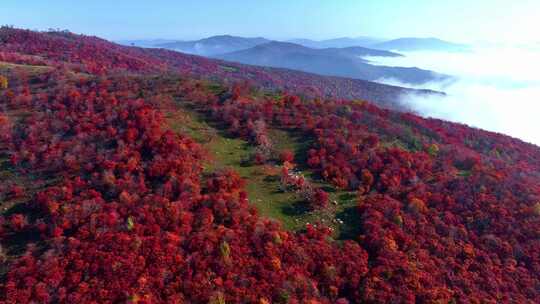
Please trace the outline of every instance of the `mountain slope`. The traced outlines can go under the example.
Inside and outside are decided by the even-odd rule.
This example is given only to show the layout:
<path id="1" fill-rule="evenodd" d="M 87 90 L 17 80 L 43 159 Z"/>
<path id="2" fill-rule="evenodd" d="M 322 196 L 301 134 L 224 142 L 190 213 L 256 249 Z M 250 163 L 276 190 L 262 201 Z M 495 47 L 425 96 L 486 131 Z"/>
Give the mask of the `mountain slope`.
<path id="1" fill-rule="evenodd" d="M 246 38 L 227 35 L 223 35 L 219 36 L 215 36 L 195 41 L 180 41 L 160 44 L 156 44 L 155 47 L 159 47 L 178 51 L 186 53 L 204 56 L 208 56 L 236 51 L 250 48 L 260 44 L 269 42 L 269 40 L 262 38 Z"/>
<path id="2" fill-rule="evenodd" d="M 391 50 L 404 51 L 444 51 L 457 52 L 466 51 L 468 48 L 468 46 L 463 44 L 458 44 L 441 40 L 436 38 L 401 38 L 371 45 L 370 47 L 377 49 L 386 50 L 393 51 Z"/>
<path id="3" fill-rule="evenodd" d="M 155 49 L 121 46 L 96 37 L 82 37 L 67 33 L 50 32 L 40 33 L 30 31 L 4 28 L 0 38 L 4 49 L 9 51 L 3 55 L 16 63 L 45 64 L 53 65 L 60 61 L 69 66 L 88 73 L 102 73 L 115 71 L 120 73 L 131 72 L 151 74 L 170 72 L 181 72 L 195 78 L 218 80 L 226 83 L 248 81 L 258 87 L 274 91 L 285 91 L 306 96 L 322 96 L 326 97 L 370 100 L 385 108 L 408 110 L 406 105 L 399 103 L 399 97 L 403 94 L 413 93 L 418 94 L 442 94 L 427 90 L 413 90 L 354 79 L 316 75 L 298 71 L 264 67 L 258 67 L 200 57 L 163 49 Z M 9 56 L 10 52 L 22 53 L 26 55 Z"/>
<path id="4" fill-rule="evenodd" d="M 167 51 L 120 47 L 100 39 L 66 33 L 40 33 L 1 28 L 0 33 L 0 283 L 0 303 L 280 303 L 540 303 L 540 147 L 507 136 L 454 123 L 383 109 L 367 101 L 313 98 L 262 90 L 252 83 L 228 83 L 223 74 L 197 78 L 193 71 L 211 70 L 201 58 Z M 191 71 L 182 70 L 189 62 Z"/>
<path id="5" fill-rule="evenodd" d="M 433 72 L 416 68 L 410 68 L 375 66 L 367 63 L 359 56 L 400 56 L 393 53 L 383 53 L 369 49 L 357 47 L 342 49 L 335 48 L 329 49 L 313 49 L 291 43 L 271 42 L 245 50 L 214 56 L 220 59 L 254 65 L 286 68 L 324 75 L 345 77 L 372 81 L 384 78 L 394 78 L 407 83 L 420 84 L 445 77 Z"/>

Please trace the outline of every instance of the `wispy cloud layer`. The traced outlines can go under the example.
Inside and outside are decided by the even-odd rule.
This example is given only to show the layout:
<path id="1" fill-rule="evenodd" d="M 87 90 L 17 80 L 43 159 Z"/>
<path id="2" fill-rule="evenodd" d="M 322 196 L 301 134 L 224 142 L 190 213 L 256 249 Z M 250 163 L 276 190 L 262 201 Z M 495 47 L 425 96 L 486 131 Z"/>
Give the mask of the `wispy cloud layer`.
<path id="1" fill-rule="evenodd" d="M 453 81 L 427 83 L 420 86 L 414 86 L 391 79 L 380 79 L 379 82 L 408 87 L 432 89 L 447 92 L 447 97 L 436 96 L 432 97 L 409 95 L 403 96 L 401 102 L 405 103 L 424 116 L 440 118 L 462 123 L 488 130 L 503 133 L 540 146 L 540 49 L 527 46 L 514 47 L 496 46 L 477 48 L 467 53 L 423 52 L 406 53 L 404 58 L 381 58 L 377 57 L 367 58 L 375 64 L 395 66 L 415 66 L 455 76 Z"/>

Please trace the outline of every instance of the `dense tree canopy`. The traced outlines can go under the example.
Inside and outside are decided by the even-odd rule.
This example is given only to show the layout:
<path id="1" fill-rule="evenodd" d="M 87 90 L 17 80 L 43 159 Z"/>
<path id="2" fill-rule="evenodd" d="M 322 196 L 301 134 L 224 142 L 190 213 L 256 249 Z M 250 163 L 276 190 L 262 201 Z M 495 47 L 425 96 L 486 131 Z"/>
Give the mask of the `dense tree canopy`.
<path id="1" fill-rule="evenodd" d="M 253 70 L 251 85 L 225 72 L 218 73 L 220 90 L 209 88 L 203 76 L 218 67 L 216 62 L 166 51 L 121 47 L 93 37 L 78 36 L 68 33 L 41 33 L 4 28 L 0 32 L 0 61 L 33 67 L 9 72 L 0 78 L 0 151 L 19 175 L 32 181 L 25 184 L 12 181 L 0 187 L 0 197 L 9 200 L 28 198 L 24 211 L 17 209 L 0 219 L 0 245 L 6 246 L 17 240 L 30 240 L 22 252 L 5 262 L 0 283 L 0 303 L 451 303 L 536 303 L 540 301 L 540 148 L 509 137 L 443 121 L 382 109 L 368 102 L 317 97 L 309 87 L 301 88 L 302 98 L 294 94 L 254 94 L 251 86 L 269 82 L 268 72 Z M 174 101 L 162 96 L 167 92 L 182 100 L 189 100 L 225 127 L 230 135 L 244 139 L 255 147 L 254 162 L 280 165 L 282 186 L 299 192 L 313 210 L 329 208 L 329 194 L 296 171 L 294 162 L 302 162 L 328 184 L 357 193 L 358 236 L 351 240 L 337 242 L 323 224 L 307 225 L 302 232 L 286 231 L 275 221 L 261 217 L 249 201 L 244 181 L 235 170 L 202 171 L 207 152 L 187 134 L 177 134 L 165 128 L 163 106 Z M 268 132 L 274 128 L 310 139 L 304 153 L 276 148 Z"/>

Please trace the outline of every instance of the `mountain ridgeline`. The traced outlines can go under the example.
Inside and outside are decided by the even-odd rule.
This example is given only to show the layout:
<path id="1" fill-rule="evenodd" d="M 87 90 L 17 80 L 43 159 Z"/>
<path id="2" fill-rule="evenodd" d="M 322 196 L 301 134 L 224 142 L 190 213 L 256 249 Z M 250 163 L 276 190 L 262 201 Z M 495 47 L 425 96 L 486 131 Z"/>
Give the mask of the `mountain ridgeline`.
<path id="1" fill-rule="evenodd" d="M 271 41 L 264 38 L 246 38 L 227 35 L 222 35 L 220 36 L 215 36 L 195 41 L 184 41 L 170 42 L 162 44 L 156 44 L 155 46 L 157 47 L 176 50 L 185 53 L 206 56 L 210 56 L 232 52 L 247 49 L 262 44 L 270 42 Z"/>
<path id="2" fill-rule="evenodd" d="M 220 59 L 247 64 L 291 69 L 324 75 L 336 76 L 374 81 L 386 78 L 398 79 L 403 82 L 413 84 L 420 84 L 448 77 L 431 71 L 415 68 L 391 67 L 371 65 L 361 57 L 366 56 L 398 57 L 403 55 L 391 52 L 358 47 L 313 49 L 295 44 L 282 42 L 271 42 L 243 50 L 221 55 L 213 56 Z"/>
<path id="3" fill-rule="evenodd" d="M 298 44 L 308 47 L 313 48 L 335 48 L 358 47 L 369 47 L 377 43 L 383 42 L 385 40 L 369 37 L 359 37 L 353 38 L 343 37 L 341 38 L 337 38 L 324 40 L 300 39 L 295 39 L 287 40 L 287 42 Z"/>
<path id="4" fill-rule="evenodd" d="M 369 46 L 376 49 L 395 51 L 409 52 L 418 51 L 434 51 L 457 52 L 464 52 L 469 51 L 470 47 L 464 44 L 453 43 L 445 41 L 435 38 L 401 38 L 398 39 L 382 42 L 371 45 Z"/>
<path id="5" fill-rule="evenodd" d="M 416 51 L 440 51 L 461 52 L 470 50 L 470 46 L 462 44 L 447 41 L 436 38 L 423 38 L 411 37 L 388 40 L 369 37 L 362 37 L 352 38 L 345 37 L 336 39 L 321 40 L 303 39 L 301 38 L 282 41 L 316 49 L 333 48 L 362 47 L 371 49 L 382 50 L 392 50 L 405 52 Z M 229 35 L 219 35 L 197 40 L 186 41 L 158 39 L 154 40 L 139 40 L 119 41 L 121 44 L 148 47 L 164 48 L 171 49 L 186 53 L 207 56 L 217 55 L 247 49 L 258 45 L 267 43 L 275 40 L 268 39 L 260 37 L 256 38 L 247 38 Z"/>
<path id="6" fill-rule="evenodd" d="M 416 68 L 406 68 L 372 65 L 362 57 L 394 57 L 403 55 L 389 51 L 418 51 L 422 50 L 433 51 L 460 51 L 465 50 L 466 46 L 452 43 L 432 38 L 406 38 L 388 41 L 366 37 L 350 38 L 341 38 L 319 41 L 304 39 L 295 39 L 284 42 L 274 41 L 263 38 L 246 38 L 227 35 L 221 35 L 193 41 L 180 41 L 150 44 L 151 42 L 138 41 L 137 45 L 145 47 L 152 47 L 170 49 L 180 52 L 259 66 L 286 68 L 323 75 L 336 76 L 373 81 L 388 79 L 394 79 L 404 83 L 415 85 L 446 79 L 450 76 Z"/>

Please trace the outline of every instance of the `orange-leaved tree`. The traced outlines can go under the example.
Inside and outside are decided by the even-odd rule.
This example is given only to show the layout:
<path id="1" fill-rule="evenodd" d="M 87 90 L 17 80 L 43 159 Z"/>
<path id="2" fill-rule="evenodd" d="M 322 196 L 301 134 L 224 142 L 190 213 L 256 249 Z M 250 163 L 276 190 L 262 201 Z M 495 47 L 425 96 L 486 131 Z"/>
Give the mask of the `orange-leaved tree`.
<path id="1" fill-rule="evenodd" d="M 7 89 L 8 87 L 8 79 L 4 76 L 0 75 L 0 89 Z"/>

